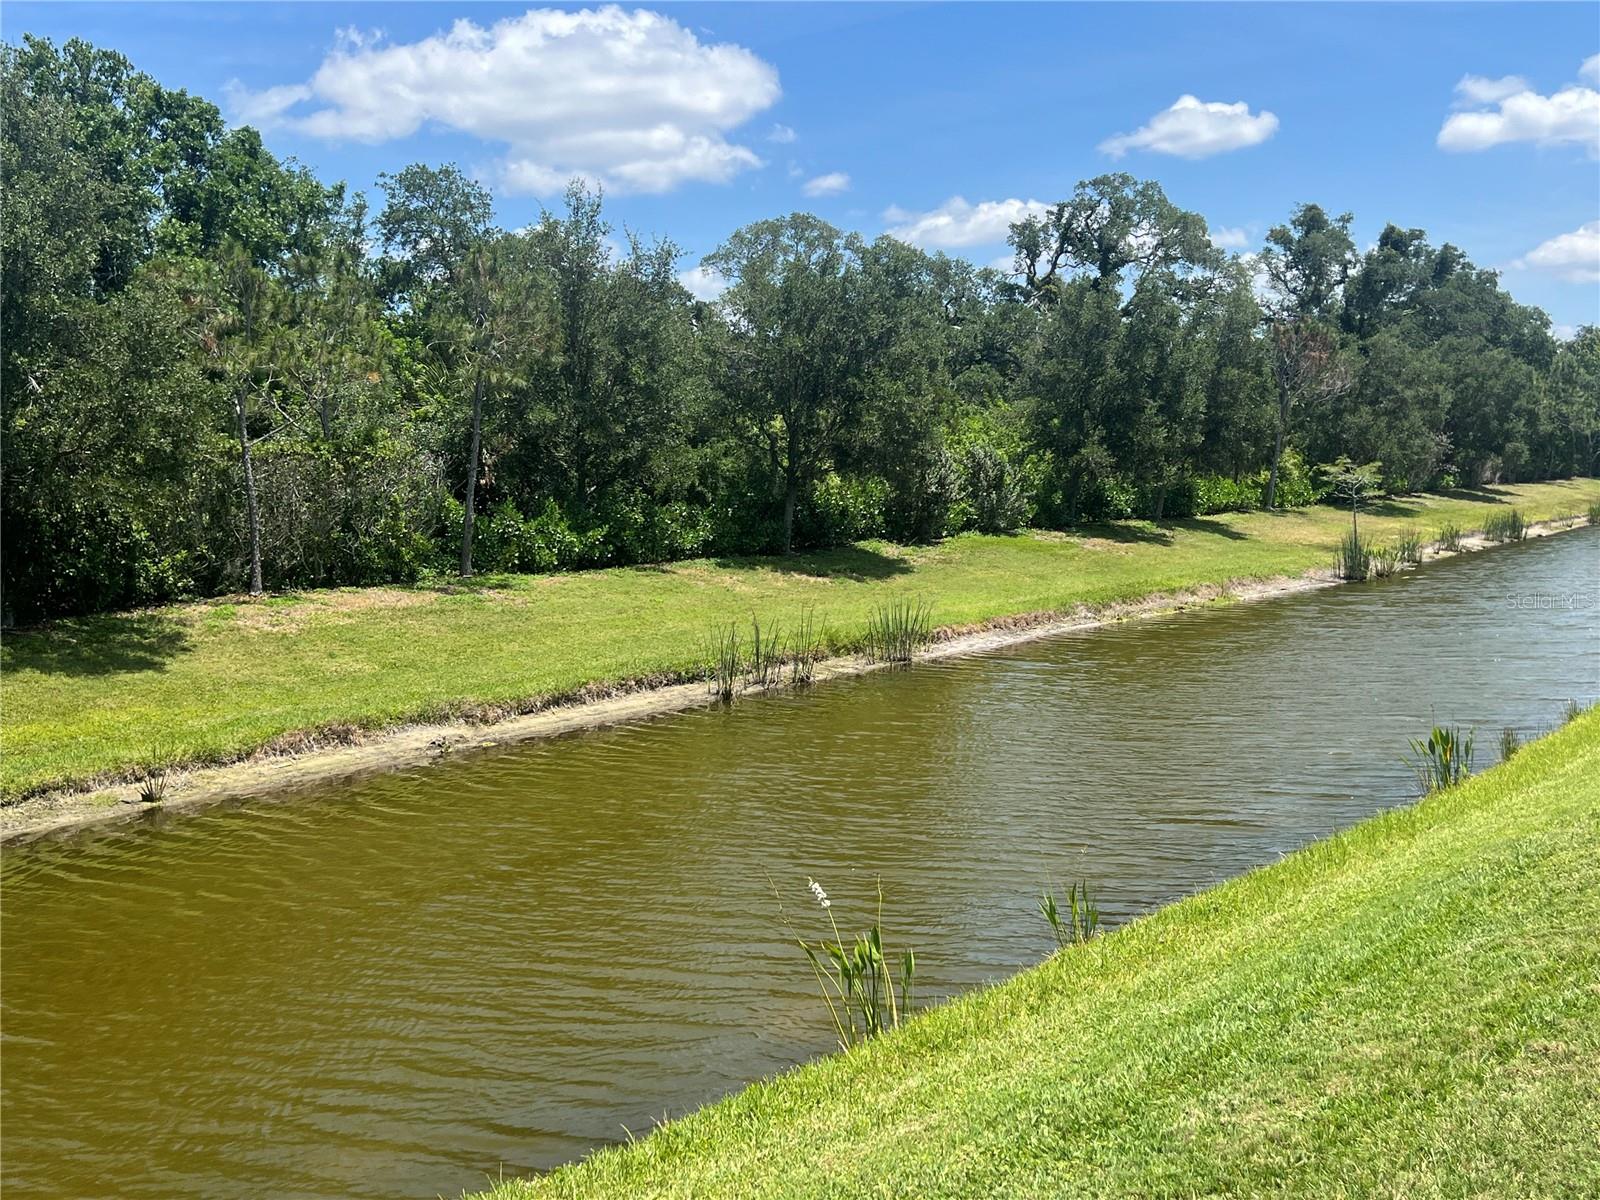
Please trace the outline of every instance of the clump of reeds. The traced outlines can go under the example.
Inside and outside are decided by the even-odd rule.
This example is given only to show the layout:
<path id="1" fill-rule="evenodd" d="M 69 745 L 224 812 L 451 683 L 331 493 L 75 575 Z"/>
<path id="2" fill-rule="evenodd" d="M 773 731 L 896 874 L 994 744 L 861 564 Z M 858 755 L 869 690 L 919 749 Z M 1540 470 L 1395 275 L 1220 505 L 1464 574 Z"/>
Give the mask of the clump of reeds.
<path id="1" fill-rule="evenodd" d="M 803 612 L 793 637 L 789 661 L 791 687 L 809 686 L 814 678 L 816 665 L 824 655 L 821 640 L 816 630 L 812 611 L 806 608 Z"/>
<path id="2" fill-rule="evenodd" d="M 1518 509 L 1513 508 L 1505 512 L 1492 513 L 1485 521 L 1484 535 L 1487 540 L 1495 543 L 1524 540 L 1527 534 L 1527 523 Z"/>
<path id="3" fill-rule="evenodd" d="M 164 802 L 167 794 L 169 780 L 167 772 L 163 770 L 156 770 L 143 778 L 140 782 L 140 788 L 137 799 L 144 804 L 156 804 Z"/>
<path id="4" fill-rule="evenodd" d="M 1442 551 L 1458 552 L 1461 548 L 1464 537 L 1463 531 L 1453 523 L 1447 523 L 1438 530 L 1436 541 Z"/>
<path id="5" fill-rule="evenodd" d="M 733 699 L 742 670 L 742 660 L 739 631 L 736 624 L 715 627 L 709 639 L 708 655 L 710 659 L 709 677 L 713 693 L 726 703 Z"/>
<path id="6" fill-rule="evenodd" d="M 782 680 L 783 652 L 781 627 L 774 624 L 764 632 L 759 618 L 752 617 L 751 649 L 746 668 L 747 685 L 756 688 L 766 688 Z"/>
<path id="7" fill-rule="evenodd" d="M 1422 563 L 1424 556 L 1424 542 L 1419 532 L 1409 531 L 1400 536 L 1396 543 L 1395 548 L 1401 563 L 1411 565 Z"/>
<path id="8" fill-rule="evenodd" d="M 825 913 L 834 939 L 812 943 L 795 933 L 795 939 L 811 965 L 842 1049 L 848 1050 L 884 1030 L 897 1027 L 914 1010 L 915 954 L 909 949 L 899 954 L 895 969 L 891 967 L 882 932 L 882 887 L 879 881 L 877 916 L 871 928 L 847 942 L 841 935 L 832 911 L 832 903 L 820 883 L 808 878 L 808 887 L 814 900 Z"/>
<path id="9" fill-rule="evenodd" d="M 1050 926 L 1060 948 L 1085 942 L 1096 936 L 1100 929 L 1099 909 L 1092 899 L 1087 881 L 1078 881 L 1068 885 L 1065 898 L 1067 905 L 1065 911 L 1061 908 L 1053 891 L 1048 886 L 1044 889 L 1039 905 L 1039 910 Z"/>
<path id="10" fill-rule="evenodd" d="M 1359 533 L 1352 531 L 1345 534 L 1335 551 L 1334 562 L 1334 574 L 1341 579 L 1355 581 L 1367 580 L 1371 572 L 1373 556 L 1372 547 Z"/>
<path id="11" fill-rule="evenodd" d="M 1594 502 L 1589 505 L 1587 513 L 1588 521 L 1589 525 L 1600 525 L 1600 502 Z"/>
<path id="12" fill-rule="evenodd" d="M 1411 762 L 1423 795 L 1455 786 L 1471 774 L 1474 746 L 1473 731 L 1462 732 L 1459 728 L 1435 726 L 1426 739 L 1411 739 L 1412 758 Z"/>
<path id="13" fill-rule="evenodd" d="M 906 663 L 911 661 L 917 650 L 932 640 L 931 606 L 923 601 L 902 600 L 875 607 L 869 619 L 865 648 L 868 657 L 877 662 Z"/>
<path id="14" fill-rule="evenodd" d="M 1583 714 L 1586 707 L 1574 699 L 1569 699 L 1563 711 L 1562 724 L 1568 724 L 1575 720 Z"/>
<path id="15" fill-rule="evenodd" d="M 1499 741 L 1500 755 L 1500 762 L 1507 762 L 1521 749 L 1522 741 L 1520 734 L 1513 727 L 1507 726 L 1502 728 Z"/>
<path id="16" fill-rule="evenodd" d="M 1397 546 L 1373 547 L 1369 559 L 1369 568 L 1373 578 L 1387 578 L 1393 575 L 1399 570 L 1402 563 L 1401 551 Z"/>

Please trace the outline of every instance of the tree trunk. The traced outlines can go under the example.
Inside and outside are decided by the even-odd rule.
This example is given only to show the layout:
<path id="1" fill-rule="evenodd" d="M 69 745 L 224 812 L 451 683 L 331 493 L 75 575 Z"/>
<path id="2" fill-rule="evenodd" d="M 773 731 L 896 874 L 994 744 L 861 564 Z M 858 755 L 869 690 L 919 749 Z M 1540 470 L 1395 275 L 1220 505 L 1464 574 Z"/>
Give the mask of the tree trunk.
<path id="1" fill-rule="evenodd" d="M 253 469 L 251 445 L 247 424 L 245 403 L 242 396 L 235 396 L 235 404 L 244 480 L 250 553 L 250 579 L 249 594 L 259 597 L 264 591 L 262 577 L 260 515 Z"/>
<path id="2" fill-rule="evenodd" d="M 792 553 L 793 539 L 793 530 L 798 494 L 798 481 L 792 468 L 786 472 L 784 502 L 782 553 L 786 556 Z"/>
<path id="3" fill-rule="evenodd" d="M 480 367 L 475 381 L 465 495 L 460 573 L 463 577 L 473 575 L 472 554 L 475 512 L 475 495 L 481 449 L 481 424 L 485 385 L 483 372 Z"/>
<path id="4" fill-rule="evenodd" d="M 1273 451 L 1270 464 L 1269 477 L 1263 501 L 1263 507 L 1268 510 L 1274 509 L 1281 457 L 1285 438 L 1288 415 L 1288 406 L 1280 385 L 1280 398 Z"/>

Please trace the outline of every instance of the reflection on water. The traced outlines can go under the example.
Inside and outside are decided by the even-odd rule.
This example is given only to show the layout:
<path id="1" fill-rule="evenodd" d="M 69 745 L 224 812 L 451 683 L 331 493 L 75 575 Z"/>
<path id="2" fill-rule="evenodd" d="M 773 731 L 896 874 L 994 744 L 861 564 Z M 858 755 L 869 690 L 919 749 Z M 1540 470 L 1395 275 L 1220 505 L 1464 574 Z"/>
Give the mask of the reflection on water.
<path id="1" fill-rule="evenodd" d="M 805 876 L 824 882 L 843 924 L 866 918 L 876 875 L 883 878 L 890 935 L 918 949 L 919 987 L 939 996 L 998 978 L 1042 957 L 1052 942 L 1033 905 L 1043 882 L 1081 876 L 1094 881 L 1107 917 L 1120 920 L 1277 856 L 1408 795 L 1405 740 L 1435 721 L 1477 726 L 1482 757 L 1504 723 L 1532 732 L 1556 719 L 1566 700 L 1600 694 L 1600 532 L 1588 531 L 1445 562 L 1388 582 L 1148 621 L 551 743 L 508 749 L 280 802 L 255 802 L 126 832 L 23 847 L 4 856 L 4 1180 L 10 1197 L 450 1196 L 497 1173 L 547 1168 L 829 1047 L 830 1037 L 806 968 L 779 923 L 769 875 L 795 918 L 809 922 Z"/>

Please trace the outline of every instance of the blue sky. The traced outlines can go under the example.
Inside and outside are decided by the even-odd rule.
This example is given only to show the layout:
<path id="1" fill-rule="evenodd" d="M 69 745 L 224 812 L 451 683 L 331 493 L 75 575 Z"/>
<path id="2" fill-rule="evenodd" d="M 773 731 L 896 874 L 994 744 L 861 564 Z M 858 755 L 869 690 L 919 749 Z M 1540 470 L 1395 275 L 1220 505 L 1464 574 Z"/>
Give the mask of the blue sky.
<path id="1" fill-rule="evenodd" d="M 1079 5 L 680 4 L 602 11 L 503 4 L 5 4 L 4 36 L 81 37 L 121 51 L 163 83 L 210 97 L 233 119 L 259 124 L 273 150 L 374 194 L 377 174 L 416 161 L 456 161 L 494 185 L 501 222 L 515 228 L 559 200 L 559 182 L 575 170 L 606 184 L 610 219 L 647 235 L 668 234 L 685 248 L 687 269 L 739 224 L 800 208 L 871 235 L 887 231 L 985 263 L 1003 256 L 1005 219 L 1066 195 L 1076 181 L 1113 169 L 1159 180 L 1176 203 L 1204 214 L 1222 243 L 1249 250 L 1301 200 L 1352 212 L 1364 247 L 1389 220 L 1455 243 L 1565 328 L 1600 316 L 1600 11 L 1595 4 Z"/>

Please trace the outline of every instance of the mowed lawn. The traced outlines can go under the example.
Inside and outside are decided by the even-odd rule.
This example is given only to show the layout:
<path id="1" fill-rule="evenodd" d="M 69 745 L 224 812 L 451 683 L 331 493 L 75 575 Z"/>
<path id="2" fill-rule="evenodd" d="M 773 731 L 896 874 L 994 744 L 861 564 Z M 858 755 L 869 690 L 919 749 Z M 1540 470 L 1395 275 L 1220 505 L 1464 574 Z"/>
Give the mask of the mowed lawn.
<path id="1" fill-rule="evenodd" d="M 918 1017 L 894 1034 L 755 1086 L 617 1149 L 535 1181 L 502 1184 L 496 1200 L 530 1197 L 1114 1197 L 1592 1197 L 1600 1194 L 1600 710 L 1591 712 L 1496 768 L 1408 809 L 1395 810 L 1052 959 L 1019 977 Z"/>
<path id="2" fill-rule="evenodd" d="M 368 728 L 501 706 L 522 707 L 590 685 L 696 673 L 705 665 L 710 630 L 733 620 L 792 623 L 809 608 L 835 650 L 855 644 L 875 606 L 901 598 L 925 599 L 939 625 L 958 625 L 1021 613 L 1068 610 L 1204 584 L 1296 573 L 1327 564 L 1349 516 L 1326 507 L 1275 514 L 1236 514 L 1169 523 L 1123 522 L 1074 535 L 962 536 L 932 547 L 906 548 L 874 543 L 786 559 L 709 560 L 558 575 L 479 578 L 470 587 L 341 589 L 248 600 L 236 598 L 76 620 L 9 634 L 3 640 L 0 740 L 0 800 L 133 770 L 144 764 L 227 760 L 296 732 L 341 725 Z M 1412 527 L 1430 539 L 1444 523 L 1479 529 L 1488 513 L 1515 505 L 1530 520 L 1585 512 L 1600 496 L 1600 480 L 1580 480 L 1384 502 L 1363 518 L 1364 529 L 1380 540 Z"/>

